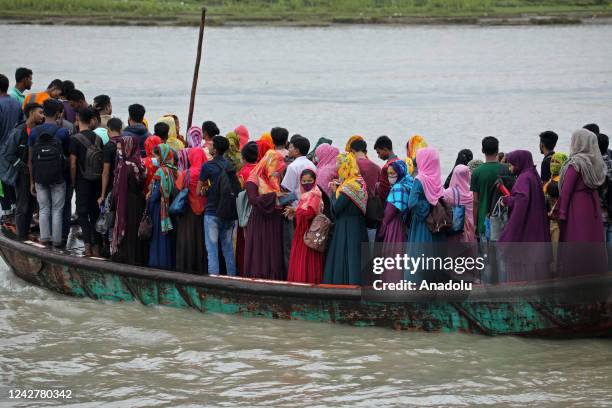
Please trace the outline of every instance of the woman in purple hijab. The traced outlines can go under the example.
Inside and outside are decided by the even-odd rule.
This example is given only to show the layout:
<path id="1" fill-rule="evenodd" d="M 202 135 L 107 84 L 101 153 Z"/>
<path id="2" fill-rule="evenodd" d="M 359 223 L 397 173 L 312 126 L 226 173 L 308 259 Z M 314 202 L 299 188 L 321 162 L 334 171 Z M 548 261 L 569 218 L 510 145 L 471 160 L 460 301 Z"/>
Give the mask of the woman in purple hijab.
<path id="1" fill-rule="evenodd" d="M 509 209 L 509 219 L 498 241 L 502 265 L 500 276 L 500 281 L 510 281 L 508 282 L 539 280 L 551 277 L 550 271 L 551 249 L 549 244 L 551 240 L 545 199 L 541 179 L 536 171 L 531 152 L 523 150 L 516 150 L 506 156 L 512 172 L 517 178 L 510 196 L 503 198 L 503 205 Z"/>
<path id="2" fill-rule="evenodd" d="M 535 168 L 531 152 L 524 150 L 516 150 L 506 156 L 512 172 L 517 178 L 509 197 L 503 198 L 503 204 L 509 209 L 510 213 L 508 222 L 502 233 L 498 242 L 550 242 L 550 231 L 544 194 L 541 180 Z"/>

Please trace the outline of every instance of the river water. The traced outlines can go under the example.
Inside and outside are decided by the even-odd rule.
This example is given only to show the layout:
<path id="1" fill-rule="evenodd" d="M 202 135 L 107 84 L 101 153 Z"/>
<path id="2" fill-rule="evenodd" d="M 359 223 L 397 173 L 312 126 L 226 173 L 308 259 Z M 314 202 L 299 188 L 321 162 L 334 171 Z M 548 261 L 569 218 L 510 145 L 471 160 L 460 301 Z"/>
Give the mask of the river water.
<path id="1" fill-rule="evenodd" d="M 244 318 L 130 304 L 115 304 L 62 297 L 23 283 L 2 265 L 0 269 L 0 407 L 56 405 L 98 406 L 109 401 L 120 407 L 225 405 L 372 406 L 414 405 L 419 406 L 477 405 L 612 406 L 612 342 L 605 340 L 550 341 L 518 338 L 396 332 L 390 330 Z M 502 151 L 522 147 L 537 153 L 539 131 L 553 129 L 561 135 L 560 149 L 567 149 L 572 129 L 593 121 L 612 134 L 612 26 L 531 28 L 405 27 L 357 27 L 309 29 L 251 28 L 207 28 L 195 121 L 215 120 L 224 132 L 244 122 L 255 135 L 279 124 L 312 139 L 329 136 L 340 146 L 353 133 L 362 133 L 370 143 L 380 134 L 388 134 L 401 147 L 412 133 L 420 133 L 441 150 L 445 173 L 449 170 L 457 150 L 467 147 L 479 152 L 479 140 L 487 134 L 500 137 Z M 9 74 L 23 64 L 35 70 L 35 91 L 43 88 L 55 77 L 73 80 L 89 99 L 102 92 L 112 96 L 115 114 L 126 119 L 128 104 L 138 102 L 147 106 L 150 121 L 169 111 L 186 118 L 197 33 L 192 28 L 157 28 L 0 26 L 0 72 Z M 72 389 L 72 401 L 9 401 L 8 391 L 12 389 Z"/>

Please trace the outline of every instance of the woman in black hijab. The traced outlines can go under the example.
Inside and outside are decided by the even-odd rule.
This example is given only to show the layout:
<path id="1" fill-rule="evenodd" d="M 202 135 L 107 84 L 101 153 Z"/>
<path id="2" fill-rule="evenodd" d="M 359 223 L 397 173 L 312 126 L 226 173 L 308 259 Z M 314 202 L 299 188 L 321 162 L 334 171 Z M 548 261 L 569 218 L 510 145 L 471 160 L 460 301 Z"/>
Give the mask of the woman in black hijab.
<path id="1" fill-rule="evenodd" d="M 473 158 L 473 154 L 471 150 L 467 149 L 464 149 L 459 151 L 456 161 L 444 184 L 445 189 L 449 188 L 451 177 L 453 173 L 454 167 L 460 164 L 467 165 Z"/>

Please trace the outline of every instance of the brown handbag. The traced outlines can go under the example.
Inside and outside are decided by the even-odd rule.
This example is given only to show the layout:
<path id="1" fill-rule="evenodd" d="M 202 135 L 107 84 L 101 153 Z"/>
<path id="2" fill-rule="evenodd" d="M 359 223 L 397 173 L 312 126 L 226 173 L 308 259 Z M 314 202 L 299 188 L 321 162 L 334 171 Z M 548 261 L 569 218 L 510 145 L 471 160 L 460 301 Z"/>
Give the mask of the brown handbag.
<path id="1" fill-rule="evenodd" d="M 426 219 L 427 227 L 432 234 L 439 234 L 448 232 L 452 229 L 453 221 L 452 209 L 441 197 L 435 206 L 430 206 L 430 212 Z"/>
<path id="2" fill-rule="evenodd" d="M 306 246 L 318 252 L 325 252 L 329 238 L 332 223 L 328 217 L 323 214 L 318 214 L 313 220 L 309 228 L 304 235 L 303 240 Z"/>
<path id="3" fill-rule="evenodd" d="M 152 222 L 149 215 L 148 209 L 145 209 L 144 213 L 139 225 L 138 232 L 138 238 L 143 241 L 151 240 L 152 232 Z"/>

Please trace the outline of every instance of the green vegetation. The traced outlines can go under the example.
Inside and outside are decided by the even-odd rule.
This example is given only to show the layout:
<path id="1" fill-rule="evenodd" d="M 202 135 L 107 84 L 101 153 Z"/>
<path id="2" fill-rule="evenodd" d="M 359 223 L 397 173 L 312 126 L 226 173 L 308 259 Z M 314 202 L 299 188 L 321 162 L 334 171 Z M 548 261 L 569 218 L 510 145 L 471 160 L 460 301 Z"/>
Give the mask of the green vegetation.
<path id="1" fill-rule="evenodd" d="M 212 0 L 208 1 L 182 0 L 0 0 L 0 18 L 7 19 L 68 23 L 120 23 L 126 20 L 134 20 L 146 24 L 197 24 L 200 9 L 205 5 L 208 9 L 208 15 L 212 24 L 222 24 L 228 22 L 256 22 L 333 23 L 367 22 L 374 23 L 415 23 L 417 18 L 489 17 L 502 19 L 527 13 L 530 16 L 547 16 L 579 18 L 583 16 L 612 16 L 612 0 Z"/>

